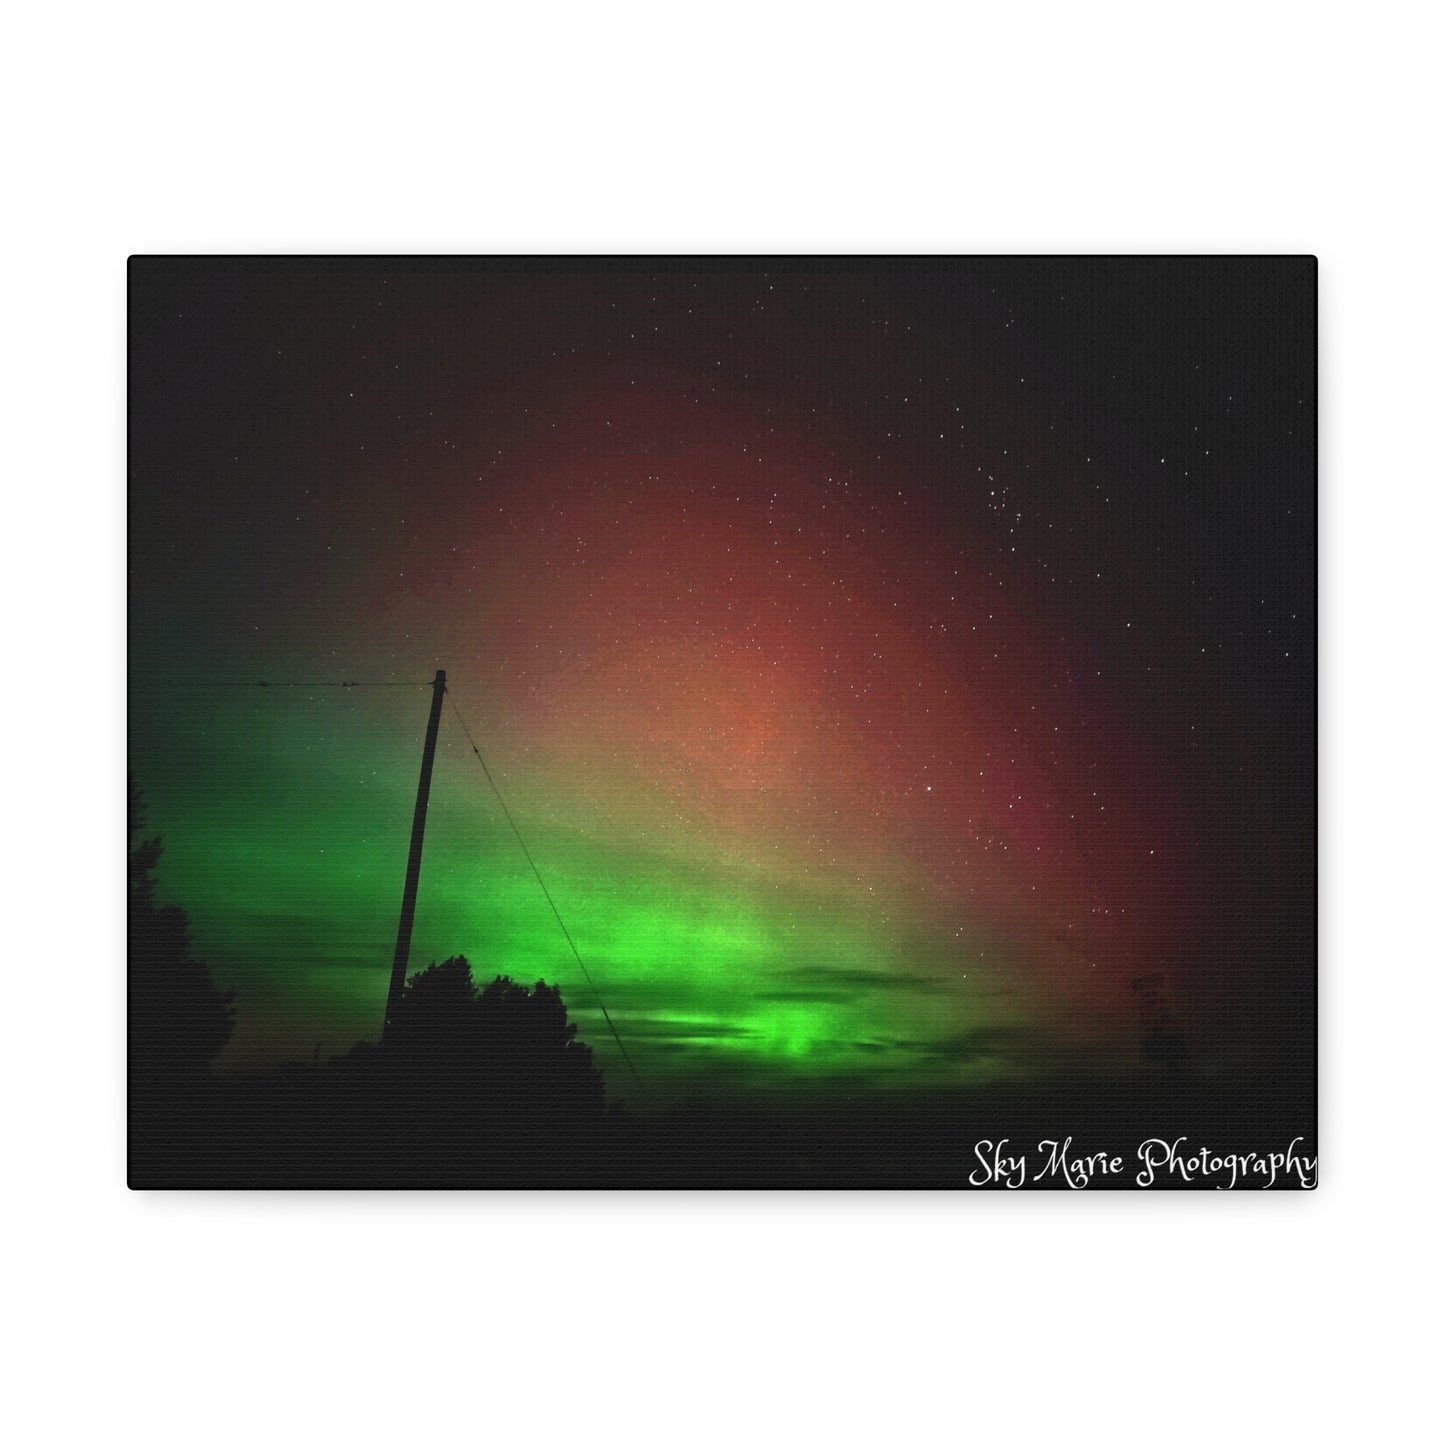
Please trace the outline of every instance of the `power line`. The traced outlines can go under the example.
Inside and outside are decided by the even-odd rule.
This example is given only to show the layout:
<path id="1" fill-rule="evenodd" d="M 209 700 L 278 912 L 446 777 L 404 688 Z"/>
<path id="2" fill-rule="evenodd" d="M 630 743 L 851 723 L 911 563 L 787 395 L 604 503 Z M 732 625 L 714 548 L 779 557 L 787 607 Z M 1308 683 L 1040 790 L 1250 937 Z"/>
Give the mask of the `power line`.
<path id="1" fill-rule="evenodd" d="M 528 862 L 583 975 L 592 991 L 613 1038 L 639 1089 L 646 1090 L 596 985 L 589 972 L 512 815 L 448 689 L 447 698 L 457 719 Z"/>
<path id="2" fill-rule="evenodd" d="M 393 687 L 415 688 L 430 687 L 432 683 L 392 682 L 326 681 L 267 681 L 243 682 L 237 681 L 197 682 L 187 679 L 184 685 L 188 687 L 201 687 L 220 688 L 235 687 L 314 688 L 329 687 L 349 689 L 356 688 Z M 169 686 L 169 683 L 158 683 L 159 686 Z"/>

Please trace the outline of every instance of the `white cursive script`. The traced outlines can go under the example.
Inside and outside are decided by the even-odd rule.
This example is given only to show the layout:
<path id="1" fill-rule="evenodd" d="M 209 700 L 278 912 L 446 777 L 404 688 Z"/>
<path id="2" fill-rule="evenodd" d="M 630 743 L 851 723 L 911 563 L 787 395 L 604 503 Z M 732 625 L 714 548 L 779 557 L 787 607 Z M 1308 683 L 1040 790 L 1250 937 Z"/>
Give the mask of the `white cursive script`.
<path id="1" fill-rule="evenodd" d="M 1317 1158 L 1298 1153 L 1295 1148 L 1303 1142 L 1302 1136 L 1296 1136 L 1282 1153 L 1213 1153 L 1205 1145 L 1188 1154 L 1183 1151 L 1186 1136 L 1170 1141 L 1158 1138 L 1149 1139 L 1139 1146 L 1138 1157 L 1143 1166 L 1135 1178 L 1140 1187 L 1151 1187 L 1158 1178 L 1175 1175 L 1190 1183 L 1212 1183 L 1216 1189 L 1232 1189 L 1242 1182 L 1269 1189 L 1280 1176 L 1296 1175 L 1302 1188 L 1313 1189 L 1317 1183 Z"/>

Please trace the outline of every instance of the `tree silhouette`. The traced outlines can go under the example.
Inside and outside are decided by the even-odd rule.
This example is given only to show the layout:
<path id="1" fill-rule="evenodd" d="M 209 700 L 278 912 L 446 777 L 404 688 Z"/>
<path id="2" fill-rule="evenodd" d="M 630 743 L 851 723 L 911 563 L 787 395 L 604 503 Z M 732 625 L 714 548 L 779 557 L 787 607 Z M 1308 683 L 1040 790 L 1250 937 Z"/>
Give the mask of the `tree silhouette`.
<path id="1" fill-rule="evenodd" d="M 160 838 L 142 839 L 145 823 L 143 795 L 132 779 L 128 779 L 128 1008 L 130 1077 L 133 1102 L 139 1095 L 151 1103 L 180 1102 L 193 1096 L 235 1028 L 234 994 L 217 989 L 205 964 L 192 955 L 188 919 L 180 907 L 156 904 L 154 871 L 163 850 Z"/>
<path id="2" fill-rule="evenodd" d="M 453 1099 L 464 1097 L 517 1106 L 565 1109 L 580 1114 L 595 1112 L 603 1103 L 603 1084 L 594 1066 L 590 1047 L 576 1039 L 577 1026 L 569 1021 L 559 988 L 540 980 L 530 989 L 501 974 L 479 991 L 465 957 L 457 956 L 432 965 L 408 979 L 387 1046 L 405 1075 L 433 1090 L 445 1089 Z"/>

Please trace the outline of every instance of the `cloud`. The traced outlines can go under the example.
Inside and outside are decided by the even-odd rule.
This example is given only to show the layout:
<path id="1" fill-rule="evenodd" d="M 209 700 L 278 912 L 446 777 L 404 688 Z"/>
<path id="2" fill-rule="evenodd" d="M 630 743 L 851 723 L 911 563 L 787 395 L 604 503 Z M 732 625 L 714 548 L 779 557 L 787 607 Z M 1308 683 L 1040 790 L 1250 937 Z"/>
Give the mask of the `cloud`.
<path id="1" fill-rule="evenodd" d="M 788 979 L 824 984 L 845 985 L 852 989 L 937 994 L 948 992 L 947 986 L 937 979 L 917 974 L 844 968 L 818 965 L 787 970 L 784 977 Z"/>
<path id="2" fill-rule="evenodd" d="M 828 1003 L 843 1004 L 851 1002 L 857 996 L 853 993 L 808 989 L 767 991 L 754 994 L 751 997 L 758 1001 L 779 1002 Z"/>
<path id="3" fill-rule="evenodd" d="M 1043 1031 L 1031 1027 L 1003 1025 L 962 1031 L 933 1040 L 917 1041 L 899 1041 L 894 1047 L 920 1057 L 945 1062 L 961 1063 L 1006 1057 L 1021 1061 L 1038 1058 L 1050 1049 L 1052 1043 Z"/>
<path id="4" fill-rule="evenodd" d="M 756 1037 L 755 1030 L 744 1026 L 713 1021 L 703 1021 L 671 1018 L 663 1016 L 629 1018 L 626 1028 L 627 1033 L 646 1036 L 650 1039 L 741 1038 Z"/>

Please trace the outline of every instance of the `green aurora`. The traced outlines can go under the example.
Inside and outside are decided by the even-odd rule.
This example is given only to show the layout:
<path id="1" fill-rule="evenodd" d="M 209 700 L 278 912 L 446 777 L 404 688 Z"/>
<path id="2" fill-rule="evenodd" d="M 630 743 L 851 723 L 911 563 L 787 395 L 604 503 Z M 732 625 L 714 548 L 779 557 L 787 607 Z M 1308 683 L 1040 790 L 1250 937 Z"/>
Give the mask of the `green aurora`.
<path id="1" fill-rule="evenodd" d="M 222 1065 L 234 1071 L 339 1052 L 379 1032 L 396 925 L 427 690 L 215 689 L 204 724 L 179 740 L 164 735 L 169 714 L 159 692 L 137 693 L 132 767 L 170 778 L 184 753 L 184 790 L 149 793 L 149 827 L 167 842 L 160 870 L 164 891 L 189 911 L 199 952 L 241 1000 L 239 1029 Z M 674 1088 L 693 1077 L 869 1079 L 872 1083 L 937 1081 L 939 1047 L 970 1029 L 994 1030 L 1013 1021 L 1002 994 L 979 979 L 975 1008 L 961 1010 L 941 978 L 902 953 L 899 930 L 854 904 L 836 880 L 805 887 L 779 879 L 753 861 L 708 857 L 620 818 L 594 815 L 550 798 L 541 778 L 499 768 L 495 774 L 593 980 L 645 1078 Z M 412 968 L 462 952 L 480 975 L 560 982 L 572 1013 L 616 1087 L 626 1080 L 596 1003 L 483 774 L 448 709 L 440 735 L 412 952 Z M 954 1061 L 958 1077 L 989 1077 L 999 1066 L 993 1049 L 984 1044 Z M 142 702 L 155 701 L 155 722 L 143 721 Z"/>

